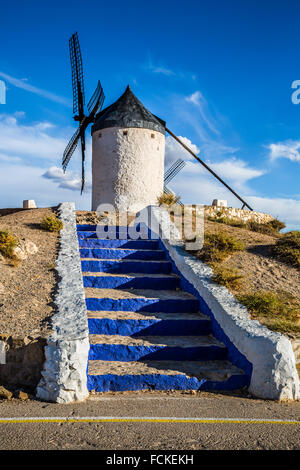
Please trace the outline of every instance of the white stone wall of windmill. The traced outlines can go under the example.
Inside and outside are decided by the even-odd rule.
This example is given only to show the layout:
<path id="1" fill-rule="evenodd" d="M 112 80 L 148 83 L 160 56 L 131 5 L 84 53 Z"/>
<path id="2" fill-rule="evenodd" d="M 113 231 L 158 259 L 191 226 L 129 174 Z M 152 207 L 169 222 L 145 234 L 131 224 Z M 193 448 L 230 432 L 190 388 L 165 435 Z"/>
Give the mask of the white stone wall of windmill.
<path id="1" fill-rule="evenodd" d="M 121 210 L 130 210 L 136 212 L 149 205 L 157 204 L 157 195 L 162 193 L 163 187 L 165 139 L 162 133 L 147 129 L 121 128 L 116 127 L 95 132 L 93 136 L 93 146 L 92 177 L 93 186 L 92 199 L 92 210 L 97 210 L 98 206 L 104 202 L 112 205 Z"/>

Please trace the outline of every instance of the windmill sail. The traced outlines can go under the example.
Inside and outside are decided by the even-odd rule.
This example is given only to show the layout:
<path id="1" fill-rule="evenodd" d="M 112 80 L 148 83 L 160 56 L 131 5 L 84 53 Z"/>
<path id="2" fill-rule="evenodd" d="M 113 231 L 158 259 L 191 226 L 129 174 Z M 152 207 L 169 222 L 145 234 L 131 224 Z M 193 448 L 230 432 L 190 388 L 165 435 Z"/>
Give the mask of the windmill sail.
<path id="1" fill-rule="evenodd" d="M 83 75 L 82 57 L 79 43 L 78 34 L 76 33 L 71 36 L 69 41 L 70 59 L 71 63 L 72 77 L 73 99 L 73 110 L 74 114 L 83 111 L 83 106 L 85 102 L 84 84 Z"/>
<path id="2" fill-rule="evenodd" d="M 62 164 L 64 172 L 65 171 L 68 164 L 72 155 L 74 152 L 77 146 L 80 135 L 80 127 L 73 135 L 68 144 L 64 152 L 63 157 Z"/>
<path id="3" fill-rule="evenodd" d="M 99 80 L 97 86 L 87 106 L 89 113 L 88 117 L 84 113 L 85 95 L 83 73 L 82 59 L 78 36 L 76 32 L 71 37 L 69 41 L 70 58 L 71 64 L 72 75 L 73 105 L 74 119 L 79 122 L 79 127 L 70 140 L 63 154 L 62 165 L 64 171 L 66 171 L 67 166 L 77 146 L 80 138 L 81 142 L 82 166 L 82 174 L 81 195 L 85 185 L 85 170 L 84 166 L 85 162 L 85 132 L 87 127 L 90 123 L 94 122 L 95 114 L 102 108 L 105 97 L 100 81 Z"/>
<path id="4" fill-rule="evenodd" d="M 94 112 L 95 115 L 96 113 L 96 112 L 102 108 L 105 97 L 102 86 L 100 81 L 99 80 L 96 89 L 89 102 L 87 106 L 90 113 Z"/>
<path id="5" fill-rule="evenodd" d="M 173 165 L 166 170 L 164 177 L 164 193 L 167 194 L 175 194 L 167 187 L 167 183 L 168 183 L 174 179 L 174 178 L 181 170 L 186 164 L 186 162 L 181 159 L 178 159 Z M 180 205 L 183 205 L 180 201 L 179 202 Z"/>
<path id="6" fill-rule="evenodd" d="M 164 178 L 164 183 L 166 184 L 172 180 L 181 170 L 186 164 L 182 159 L 178 159 L 165 173 Z"/>

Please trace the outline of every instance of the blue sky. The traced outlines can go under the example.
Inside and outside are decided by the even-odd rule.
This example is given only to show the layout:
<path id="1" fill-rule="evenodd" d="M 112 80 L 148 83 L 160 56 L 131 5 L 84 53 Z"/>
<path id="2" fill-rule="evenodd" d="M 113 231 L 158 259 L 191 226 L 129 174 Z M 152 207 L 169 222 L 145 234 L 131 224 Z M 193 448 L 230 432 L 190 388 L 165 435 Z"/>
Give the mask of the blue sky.
<path id="1" fill-rule="evenodd" d="M 105 107 L 117 99 L 129 83 L 134 92 L 151 111 L 167 121 L 168 127 L 181 137 L 228 182 L 258 210 L 270 212 L 287 222 L 289 228 L 300 228 L 300 152 L 300 106 L 292 103 L 292 81 L 300 79 L 300 63 L 298 50 L 300 2 L 295 0 L 271 0 L 153 1 L 101 2 L 92 0 L 54 1 L 47 3 L 35 0 L 17 1 L 1 5 L 0 56 L 0 77 L 7 85 L 6 104 L 0 104 L 0 207 L 19 207 L 23 199 L 34 198 L 40 207 L 75 199 L 78 208 L 90 208 L 89 184 L 83 197 L 79 195 L 80 155 L 76 152 L 65 177 L 60 172 L 61 153 L 76 127 L 72 119 L 70 66 L 68 52 L 68 40 L 73 32 L 78 31 L 83 58 L 87 99 L 93 93 L 97 80 L 101 80 L 106 96 Z M 230 194 L 167 138 L 166 165 L 181 156 L 189 162 L 170 186 L 187 203 L 209 203 L 215 198 L 227 199 L 235 207 L 241 206 Z M 90 141 L 89 137 L 87 171 L 90 165 Z"/>

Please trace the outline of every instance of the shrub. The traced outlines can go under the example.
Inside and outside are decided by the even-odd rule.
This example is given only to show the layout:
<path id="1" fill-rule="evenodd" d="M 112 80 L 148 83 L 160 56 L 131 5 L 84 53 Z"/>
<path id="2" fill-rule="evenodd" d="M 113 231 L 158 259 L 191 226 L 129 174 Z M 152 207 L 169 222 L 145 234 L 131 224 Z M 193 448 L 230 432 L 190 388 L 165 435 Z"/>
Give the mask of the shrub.
<path id="1" fill-rule="evenodd" d="M 221 216 L 217 214 L 216 216 L 209 216 L 208 219 L 209 220 L 213 222 L 222 223 L 223 223 L 230 226 L 241 228 L 245 227 L 245 223 L 243 221 L 239 221 L 235 219 L 232 219 L 227 216 Z"/>
<path id="2" fill-rule="evenodd" d="M 290 332 L 300 332 L 300 328 L 297 324 L 300 317 L 300 303 L 298 299 L 286 292 L 260 291 L 255 293 L 249 293 L 241 295 L 237 295 L 238 300 L 245 305 L 251 314 L 255 317 L 264 317 L 264 319 L 259 320 L 275 331 Z"/>
<path id="3" fill-rule="evenodd" d="M 14 250 L 18 245 L 18 241 L 16 237 L 15 237 L 6 230 L 2 231 L 0 231 L 0 251 L 3 256 L 13 259 L 14 257 L 14 253 L 13 255 Z"/>
<path id="4" fill-rule="evenodd" d="M 172 194 L 162 193 L 157 199 L 159 206 L 166 205 L 170 207 L 175 204 L 179 204 L 178 203 L 180 199 L 180 196 L 176 196 L 175 194 L 171 193 Z"/>
<path id="5" fill-rule="evenodd" d="M 219 223 L 223 223 L 227 225 L 235 227 L 248 229 L 248 230 L 273 236 L 279 234 L 280 230 L 285 229 L 285 224 L 277 219 L 274 219 L 266 223 L 260 223 L 253 221 L 244 222 L 236 219 L 232 219 L 227 216 L 225 216 L 218 212 L 215 216 L 208 216 L 208 220 Z"/>
<path id="6" fill-rule="evenodd" d="M 286 227 L 286 224 L 283 222 L 277 219 L 274 219 L 267 223 L 272 227 L 278 232 L 279 232 Z"/>
<path id="7" fill-rule="evenodd" d="M 276 219 L 273 220 L 266 223 L 260 223 L 253 221 L 248 221 L 246 225 L 246 228 L 251 231 L 260 233 L 272 236 L 278 236 L 281 229 L 285 227 L 285 224 Z"/>
<path id="8" fill-rule="evenodd" d="M 214 273 L 212 278 L 214 282 L 215 282 L 228 288 L 238 289 L 241 287 L 244 277 L 238 269 L 231 268 L 227 267 L 217 266 L 213 266 L 213 268 Z"/>
<path id="9" fill-rule="evenodd" d="M 282 235 L 272 249 L 274 255 L 283 261 L 293 266 L 300 268 L 300 231 L 292 231 Z"/>
<path id="10" fill-rule="evenodd" d="M 202 249 L 198 253 L 198 257 L 204 261 L 211 263 L 212 262 L 219 262 L 225 259 L 230 255 L 238 251 L 243 251 L 245 248 L 245 244 L 237 238 L 223 231 L 219 231 L 218 233 L 209 233 L 205 234 L 204 241 L 204 245 Z"/>
<path id="11" fill-rule="evenodd" d="M 63 223 L 61 220 L 54 216 L 47 216 L 42 219 L 41 224 L 40 224 L 43 229 L 52 232 L 58 232 L 63 229 Z"/>

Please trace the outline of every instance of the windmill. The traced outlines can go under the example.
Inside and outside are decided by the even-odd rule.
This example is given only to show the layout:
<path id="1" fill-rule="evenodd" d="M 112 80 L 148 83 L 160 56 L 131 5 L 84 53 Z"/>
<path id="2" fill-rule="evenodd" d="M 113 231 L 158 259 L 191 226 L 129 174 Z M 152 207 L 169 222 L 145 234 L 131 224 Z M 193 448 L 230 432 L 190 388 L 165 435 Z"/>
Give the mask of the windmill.
<path id="1" fill-rule="evenodd" d="M 86 116 L 84 112 L 85 98 L 83 72 L 82 59 L 78 36 L 77 32 L 71 36 L 69 42 L 70 60 L 71 64 L 72 76 L 73 100 L 73 106 L 74 120 L 78 121 L 79 127 L 70 140 L 63 154 L 62 166 L 65 173 L 68 164 L 77 146 L 80 138 L 81 142 L 82 166 L 81 191 L 81 195 L 83 191 L 85 183 L 85 132 L 89 124 L 94 122 L 96 113 L 101 111 L 105 97 L 100 81 L 99 80 L 94 93 L 87 105 L 88 113 Z"/>
<path id="2" fill-rule="evenodd" d="M 166 132 L 171 136 L 242 203 L 242 208 L 254 209 L 186 145 L 179 137 L 166 127 L 166 122 L 153 114 L 141 103 L 128 86 L 122 96 L 115 102 L 102 111 L 105 96 L 99 80 L 95 91 L 87 105 L 88 113 L 84 112 L 85 98 L 82 60 L 77 32 L 71 36 L 69 43 L 72 76 L 74 120 L 78 122 L 78 128 L 70 140 L 63 154 L 62 166 L 65 173 L 68 164 L 80 140 L 81 140 L 82 170 L 81 195 L 85 184 L 85 132 L 89 124 L 93 123 L 92 130 L 93 147 L 92 164 L 92 210 L 96 210 L 101 203 L 110 203 L 115 206 L 120 207 L 126 199 L 130 207 L 140 206 L 144 207 L 156 203 L 157 199 L 163 188 L 165 193 L 171 193 L 166 184 L 175 177 L 185 164 L 183 160 L 179 159 L 164 173 L 164 160 L 165 138 Z M 129 154 L 135 158 L 128 158 Z"/>
<path id="3" fill-rule="evenodd" d="M 167 169 L 164 175 L 164 193 L 167 194 L 173 194 L 173 192 L 167 187 L 167 183 L 168 183 L 173 180 L 176 175 L 181 171 L 186 164 L 186 162 L 181 159 L 178 159 L 172 166 Z M 179 200 L 179 205 L 184 205 L 180 202 Z"/>

